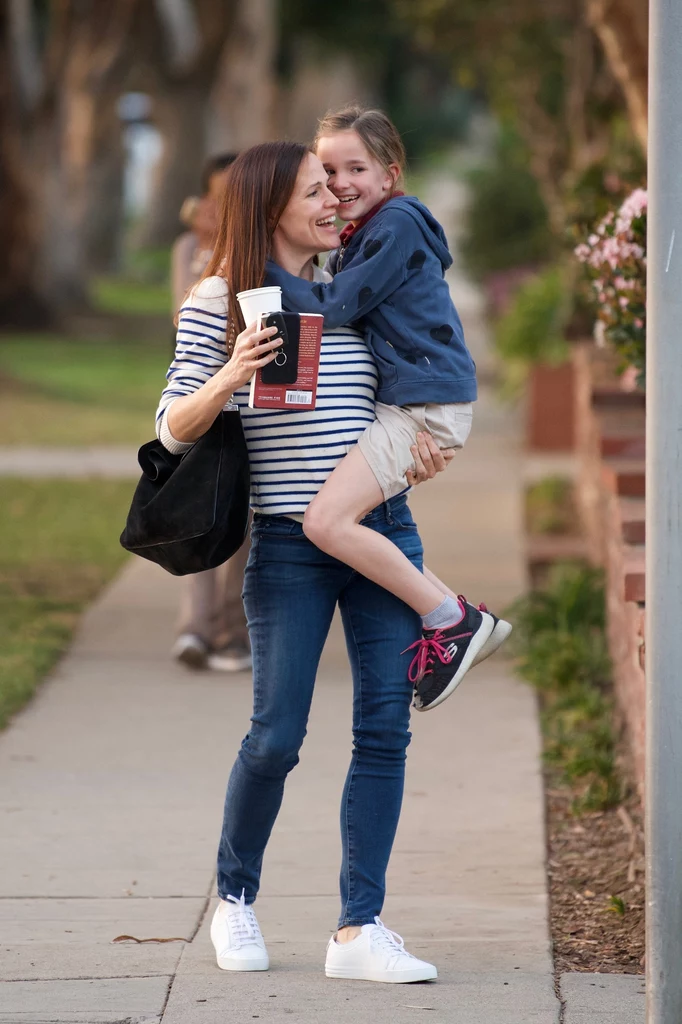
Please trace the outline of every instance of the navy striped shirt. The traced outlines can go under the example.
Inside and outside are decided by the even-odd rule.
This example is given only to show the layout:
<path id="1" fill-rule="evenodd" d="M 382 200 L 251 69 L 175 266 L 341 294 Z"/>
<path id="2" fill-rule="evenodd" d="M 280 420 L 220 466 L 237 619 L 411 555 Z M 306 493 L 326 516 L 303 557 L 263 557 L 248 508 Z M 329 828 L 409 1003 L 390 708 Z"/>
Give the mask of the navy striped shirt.
<path id="1" fill-rule="evenodd" d="M 343 327 L 323 334 L 316 408 L 312 410 L 269 410 L 248 408 L 249 384 L 234 393 L 233 400 L 240 410 L 250 459 L 251 477 L 251 505 L 256 512 L 271 514 L 302 514 L 334 468 L 374 420 L 378 375 L 374 361 L 361 333 L 350 328 Z M 226 287 L 221 278 L 209 278 L 199 284 L 180 311 L 175 357 L 169 369 L 157 413 L 157 433 L 165 447 L 174 452 L 186 452 L 192 445 L 176 441 L 171 435 L 166 422 L 167 410 L 175 399 L 198 390 L 226 361 Z M 327 280 L 317 268 L 316 279 Z"/>

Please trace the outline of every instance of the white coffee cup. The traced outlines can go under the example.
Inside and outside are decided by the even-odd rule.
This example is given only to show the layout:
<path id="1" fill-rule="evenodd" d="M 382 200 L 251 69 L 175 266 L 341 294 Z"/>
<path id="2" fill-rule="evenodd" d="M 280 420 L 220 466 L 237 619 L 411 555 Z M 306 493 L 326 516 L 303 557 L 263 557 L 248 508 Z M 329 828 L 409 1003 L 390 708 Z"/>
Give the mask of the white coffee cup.
<path id="1" fill-rule="evenodd" d="M 237 297 L 245 322 L 247 326 L 257 320 L 260 314 L 274 312 L 282 310 L 282 292 L 280 286 L 271 286 L 252 289 L 237 293 Z"/>

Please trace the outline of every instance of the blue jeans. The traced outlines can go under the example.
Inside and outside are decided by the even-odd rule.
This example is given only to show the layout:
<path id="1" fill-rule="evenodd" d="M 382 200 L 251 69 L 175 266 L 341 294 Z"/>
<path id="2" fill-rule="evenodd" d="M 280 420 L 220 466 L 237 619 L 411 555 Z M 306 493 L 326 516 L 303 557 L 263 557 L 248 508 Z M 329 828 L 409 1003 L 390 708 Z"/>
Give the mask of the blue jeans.
<path id="1" fill-rule="evenodd" d="M 282 800 L 286 776 L 297 763 L 306 728 L 319 661 L 338 601 L 353 675 L 353 752 L 341 803 L 342 866 L 340 876 L 341 912 L 338 926 L 370 924 L 381 911 L 385 894 L 385 875 L 401 810 L 412 688 L 407 678 L 408 657 L 400 654 L 422 634 L 420 617 L 396 597 L 317 548 L 305 537 L 300 524 L 283 516 L 254 516 L 251 552 L 245 574 L 244 599 L 253 653 L 254 707 L 250 731 L 243 741 L 229 780 L 218 857 L 218 892 L 221 898 L 245 895 L 246 903 L 253 903 L 258 892 L 264 852 Z M 404 496 L 398 496 L 369 513 L 362 522 L 391 539 L 417 567 L 422 568 L 422 544 Z"/>

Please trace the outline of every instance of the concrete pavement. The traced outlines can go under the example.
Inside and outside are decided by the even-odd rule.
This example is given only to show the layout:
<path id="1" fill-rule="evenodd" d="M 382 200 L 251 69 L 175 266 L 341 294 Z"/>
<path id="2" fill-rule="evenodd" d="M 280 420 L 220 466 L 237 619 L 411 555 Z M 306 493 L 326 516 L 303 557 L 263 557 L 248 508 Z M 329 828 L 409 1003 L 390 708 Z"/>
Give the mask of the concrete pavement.
<path id="1" fill-rule="evenodd" d="M 630 975 L 607 975 L 580 973 L 561 974 L 560 991 L 564 1006 L 563 1024 L 645 1024 L 645 986 L 643 977 Z"/>
<path id="2" fill-rule="evenodd" d="M 0 447 L 0 477 L 45 478 L 64 477 L 73 479 L 99 477 L 118 479 L 138 477 L 140 473 L 136 448 L 125 446 L 53 447 L 23 446 Z"/>

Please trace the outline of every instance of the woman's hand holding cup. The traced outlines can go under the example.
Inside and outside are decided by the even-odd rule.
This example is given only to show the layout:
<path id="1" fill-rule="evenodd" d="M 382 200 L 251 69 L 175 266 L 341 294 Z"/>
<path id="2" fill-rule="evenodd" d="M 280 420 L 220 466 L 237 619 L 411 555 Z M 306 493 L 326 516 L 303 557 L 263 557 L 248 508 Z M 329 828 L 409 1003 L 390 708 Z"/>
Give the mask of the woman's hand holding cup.
<path id="1" fill-rule="evenodd" d="M 232 355 L 222 372 L 229 379 L 232 393 L 246 384 L 257 370 L 271 362 L 275 357 L 275 350 L 282 345 L 281 336 L 273 341 L 271 337 L 277 333 L 277 328 L 273 326 L 261 330 L 257 330 L 257 322 L 253 322 L 237 337 Z"/>

